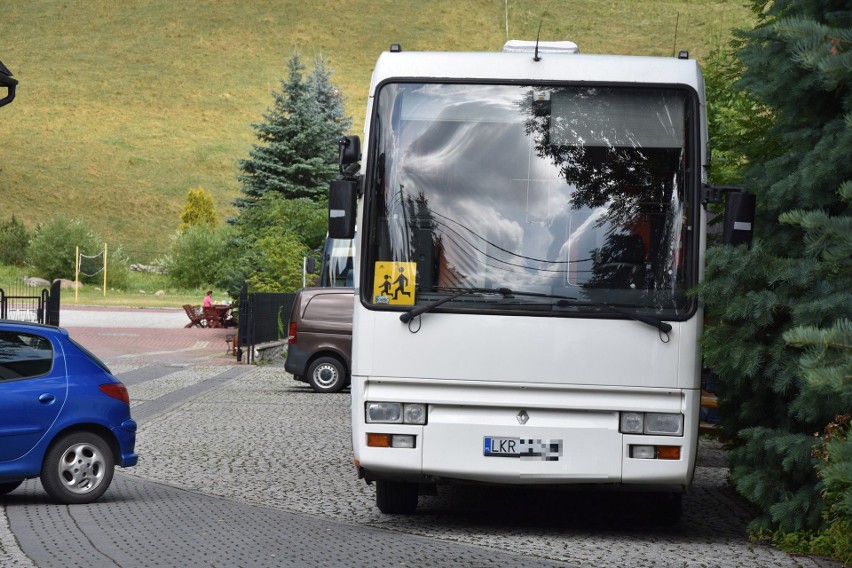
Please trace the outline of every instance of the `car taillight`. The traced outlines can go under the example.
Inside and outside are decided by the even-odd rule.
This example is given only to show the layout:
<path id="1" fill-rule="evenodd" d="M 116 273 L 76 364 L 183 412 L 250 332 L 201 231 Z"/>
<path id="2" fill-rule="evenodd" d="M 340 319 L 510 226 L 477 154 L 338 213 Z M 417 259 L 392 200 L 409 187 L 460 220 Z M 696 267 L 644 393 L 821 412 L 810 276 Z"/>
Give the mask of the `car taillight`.
<path id="1" fill-rule="evenodd" d="M 290 322 L 289 326 L 288 339 L 288 344 L 295 344 L 296 342 L 297 330 L 297 326 L 296 322 Z"/>
<path id="2" fill-rule="evenodd" d="M 130 401 L 128 392 L 125 386 L 121 383 L 107 383 L 99 385 L 99 389 L 105 394 L 109 396 L 129 404 Z"/>

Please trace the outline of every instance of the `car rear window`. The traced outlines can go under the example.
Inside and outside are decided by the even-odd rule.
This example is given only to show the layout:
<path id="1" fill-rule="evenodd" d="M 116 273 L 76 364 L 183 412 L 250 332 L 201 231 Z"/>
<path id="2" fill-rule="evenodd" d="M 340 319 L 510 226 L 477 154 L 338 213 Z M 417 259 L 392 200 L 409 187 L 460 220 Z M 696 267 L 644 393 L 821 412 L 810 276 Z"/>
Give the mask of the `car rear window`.
<path id="1" fill-rule="evenodd" d="M 0 334 L 0 381 L 22 379 L 44 375 L 51 371 L 53 361 L 53 348 L 49 339 L 33 334 L 2 330 Z"/>

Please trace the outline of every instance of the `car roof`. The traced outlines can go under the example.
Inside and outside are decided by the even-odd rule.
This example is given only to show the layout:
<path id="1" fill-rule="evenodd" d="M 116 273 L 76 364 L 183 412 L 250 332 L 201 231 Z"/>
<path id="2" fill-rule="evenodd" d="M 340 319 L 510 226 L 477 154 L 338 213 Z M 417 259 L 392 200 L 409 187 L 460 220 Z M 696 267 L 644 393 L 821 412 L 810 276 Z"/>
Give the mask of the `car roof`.
<path id="1" fill-rule="evenodd" d="M 298 290 L 302 297 L 307 297 L 322 294 L 354 294 L 354 288 L 350 287 L 308 287 Z"/>
<path id="2" fill-rule="evenodd" d="M 37 332 L 52 334 L 57 334 L 65 337 L 69 336 L 68 331 L 65 329 L 60 327 L 34 322 L 29 322 L 16 320 L 0 319 L 0 326 L 6 327 L 10 327 Z"/>

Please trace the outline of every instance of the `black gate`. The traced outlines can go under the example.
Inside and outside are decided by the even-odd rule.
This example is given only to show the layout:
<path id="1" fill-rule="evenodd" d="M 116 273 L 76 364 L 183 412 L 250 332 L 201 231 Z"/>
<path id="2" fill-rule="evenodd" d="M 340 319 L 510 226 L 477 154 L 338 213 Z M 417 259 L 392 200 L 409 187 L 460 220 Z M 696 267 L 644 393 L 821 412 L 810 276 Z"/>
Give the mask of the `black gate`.
<path id="1" fill-rule="evenodd" d="M 239 317 L 237 360 L 241 361 L 245 349 L 246 351 L 246 363 L 254 363 L 254 349 L 256 345 L 270 342 L 279 341 L 287 337 L 288 333 L 290 313 L 295 299 L 296 293 L 263 293 L 259 292 L 249 293 L 245 285 L 240 292 L 238 309 Z"/>
<path id="2" fill-rule="evenodd" d="M 0 287 L 0 319 L 6 319 L 42 323 L 59 327 L 60 307 L 60 282 L 56 281 L 51 285 L 50 290 L 44 288 L 39 295 L 26 294 L 22 286 L 15 286 L 10 294 Z"/>

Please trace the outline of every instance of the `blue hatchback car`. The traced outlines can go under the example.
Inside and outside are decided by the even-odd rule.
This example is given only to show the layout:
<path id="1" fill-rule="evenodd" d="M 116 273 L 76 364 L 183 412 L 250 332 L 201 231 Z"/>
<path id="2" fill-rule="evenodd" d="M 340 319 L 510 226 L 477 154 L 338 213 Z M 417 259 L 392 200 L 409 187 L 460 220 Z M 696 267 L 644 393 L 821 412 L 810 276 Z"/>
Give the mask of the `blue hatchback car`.
<path id="1" fill-rule="evenodd" d="M 129 467 L 136 464 L 135 443 L 137 425 L 131 418 L 127 389 L 97 357 L 72 340 L 65 329 L 31 323 L 0 321 L 0 496 L 11 492 L 26 479 L 39 477 L 46 492 L 56 501 L 68 504 L 90 503 L 99 498 L 111 484 L 115 466 Z"/>

